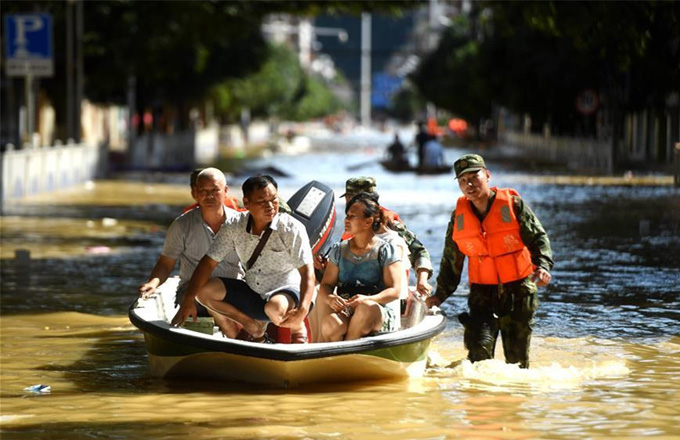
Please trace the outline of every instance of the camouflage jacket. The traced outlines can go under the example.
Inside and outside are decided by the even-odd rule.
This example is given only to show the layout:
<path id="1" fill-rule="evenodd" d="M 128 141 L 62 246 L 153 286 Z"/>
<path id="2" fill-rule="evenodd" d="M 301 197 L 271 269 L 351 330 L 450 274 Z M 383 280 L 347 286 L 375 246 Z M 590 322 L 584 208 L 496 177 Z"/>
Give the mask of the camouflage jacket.
<path id="1" fill-rule="evenodd" d="M 408 229 L 403 223 L 397 221 L 393 221 L 388 223 L 389 228 L 397 232 L 400 237 L 403 238 L 409 248 L 410 254 L 409 258 L 412 266 L 416 271 L 424 269 L 429 272 L 428 278 L 432 275 L 433 269 L 429 253 L 425 247 L 413 232 Z"/>
<path id="2" fill-rule="evenodd" d="M 513 196 L 514 211 L 520 225 L 520 235 L 524 243 L 530 251 L 533 264 L 548 271 L 552 270 L 553 264 L 552 251 L 547 233 L 536 216 L 527 204 L 519 197 Z M 453 210 L 448 226 L 445 238 L 445 243 L 436 286 L 435 296 L 443 302 L 455 291 L 460 281 L 465 257 L 452 238 L 453 226 L 455 218 L 455 210 Z M 491 204 L 495 199 L 495 192 L 490 201 Z"/>

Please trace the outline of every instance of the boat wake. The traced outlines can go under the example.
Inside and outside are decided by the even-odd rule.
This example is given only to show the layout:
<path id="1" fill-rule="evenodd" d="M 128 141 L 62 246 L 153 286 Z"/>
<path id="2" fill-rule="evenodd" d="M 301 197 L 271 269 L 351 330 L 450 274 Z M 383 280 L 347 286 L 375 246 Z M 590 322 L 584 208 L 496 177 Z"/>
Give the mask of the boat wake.
<path id="1" fill-rule="evenodd" d="M 503 360 L 494 359 L 473 363 L 466 359 L 459 360 L 445 364 L 440 363 L 443 359 L 435 360 L 437 355 L 431 352 L 429 367 L 426 374 L 430 377 L 445 377 L 458 382 L 460 386 L 480 388 L 490 391 L 507 391 L 508 387 L 529 388 L 535 391 L 543 391 L 566 390 L 578 388 L 598 380 L 624 377 L 628 375 L 630 371 L 624 360 L 601 360 L 579 365 L 564 365 L 558 362 L 534 365 L 528 369 L 521 369 L 517 364 L 506 364 Z"/>

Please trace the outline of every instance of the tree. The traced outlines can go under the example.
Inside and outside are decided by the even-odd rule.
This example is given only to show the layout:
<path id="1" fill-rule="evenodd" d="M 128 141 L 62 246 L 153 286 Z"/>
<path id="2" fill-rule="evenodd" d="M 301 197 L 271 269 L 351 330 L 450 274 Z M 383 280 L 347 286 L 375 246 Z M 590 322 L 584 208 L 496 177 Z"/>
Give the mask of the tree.
<path id="1" fill-rule="evenodd" d="M 303 120 L 326 115 L 336 111 L 342 106 L 324 81 L 304 72 L 299 63 L 296 54 L 285 46 L 268 46 L 266 61 L 257 72 L 245 77 L 226 80 L 213 88 L 212 95 L 216 103 L 216 111 L 219 116 L 229 120 L 237 119 L 242 108 L 248 108 L 253 116 L 270 117 L 280 119 Z"/>
<path id="2" fill-rule="evenodd" d="M 136 97 L 138 109 L 171 105 L 179 108 L 181 114 L 186 114 L 191 103 L 199 101 L 216 85 L 229 78 L 243 77 L 258 70 L 266 58 L 268 51 L 260 32 L 261 18 L 274 13 L 312 15 L 320 13 L 358 13 L 365 10 L 397 13 L 418 3 L 412 0 L 370 1 L 355 2 L 318 0 L 302 1 L 248 0 L 156 1 L 110 0 L 83 3 L 85 29 L 83 39 L 86 98 L 103 103 L 126 103 L 128 79 L 133 76 L 136 80 Z M 57 124 L 63 124 L 61 109 L 65 107 L 65 46 L 64 41 L 67 1 L 51 1 L 39 0 L 31 2 L 3 1 L 3 13 L 22 12 L 47 12 L 52 14 L 54 21 L 55 49 L 55 77 L 41 82 L 57 109 Z"/>
<path id="3" fill-rule="evenodd" d="M 484 78 L 479 51 L 479 44 L 467 37 L 470 23 L 463 19 L 457 21 L 442 38 L 439 45 L 433 53 L 423 59 L 417 70 L 411 75 L 411 79 L 421 94 L 438 107 L 449 110 L 453 113 L 469 120 L 476 121 L 490 114 L 492 97 L 490 84 Z"/>
<path id="4" fill-rule="evenodd" d="M 460 22 L 444 35 L 437 51 L 425 59 L 413 80 L 428 99 L 452 112 L 471 119 L 486 111 L 488 116 L 493 103 L 503 105 L 518 113 L 529 113 L 540 129 L 541 122 L 549 122 L 557 132 L 576 133 L 589 122 L 575 109 L 575 99 L 579 92 L 587 88 L 596 89 L 617 120 L 621 120 L 624 111 L 632 111 L 650 106 L 659 108 L 680 83 L 680 2 L 517 2 L 489 1 L 478 4 L 470 22 Z"/>

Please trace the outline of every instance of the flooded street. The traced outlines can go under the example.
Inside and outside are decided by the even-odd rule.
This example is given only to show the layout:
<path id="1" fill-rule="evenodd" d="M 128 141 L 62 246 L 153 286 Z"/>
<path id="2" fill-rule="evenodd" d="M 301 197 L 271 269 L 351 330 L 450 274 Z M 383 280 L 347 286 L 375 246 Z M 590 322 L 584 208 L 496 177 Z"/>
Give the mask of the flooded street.
<path id="1" fill-rule="evenodd" d="M 143 335 L 127 319 L 127 308 L 136 296 L 136 288 L 147 277 L 161 249 L 166 227 L 191 201 L 187 175 L 132 175 L 33 198 L 9 207 L 2 218 L 1 280 L 0 435 L 3 439 L 178 439 L 271 438 L 302 439 L 406 439 L 483 438 L 488 439 L 677 438 L 680 433 L 680 262 L 680 192 L 662 179 L 610 179 L 523 172 L 499 159 L 489 159 L 493 186 L 516 188 L 536 213 L 551 237 L 555 261 L 552 284 L 541 290 L 529 371 L 504 364 L 500 345 L 495 360 L 469 365 L 462 341 L 462 328 L 454 317 L 466 308 L 467 278 L 442 307 L 450 318 L 447 330 L 435 340 L 426 377 L 403 382 L 342 384 L 279 391 L 251 386 L 162 380 L 149 377 Z M 437 276 L 445 230 L 459 191 L 452 175 L 432 176 L 387 173 L 378 165 L 379 154 L 366 147 L 343 153 L 325 151 L 259 160 L 254 166 L 273 166 L 291 175 L 277 178 L 280 192 L 286 199 L 312 178 L 324 182 L 341 194 L 348 176 L 375 175 L 382 204 L 397 212 L 430 251 Z M 50 394 L 34 394 L 23 390 L 34 383 L 51 385 Z M 31 260 L 23 264 L 14 260 L 16 249 L 29 249 Z M 239 194 L 243 177 L 230 178 L 230 192 Z M 449 162 L 468 150 L 446 150 Z M 343 218 L 344 202 L 338 198 L 338 217 Z"/>

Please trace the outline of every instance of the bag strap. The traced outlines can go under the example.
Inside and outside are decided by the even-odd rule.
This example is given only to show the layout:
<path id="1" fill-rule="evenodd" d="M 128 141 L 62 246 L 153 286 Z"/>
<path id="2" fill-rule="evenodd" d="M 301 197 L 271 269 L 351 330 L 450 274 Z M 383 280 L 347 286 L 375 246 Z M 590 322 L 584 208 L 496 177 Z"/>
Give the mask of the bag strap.
<path id="1" fill-rule="evenodd" d="M 267 242 L 273 230 L 269 225 L 263 234 L 260 239 L 250 258 L 246 264 L 246 269 L 248 270 L 253 266 Z"/>

